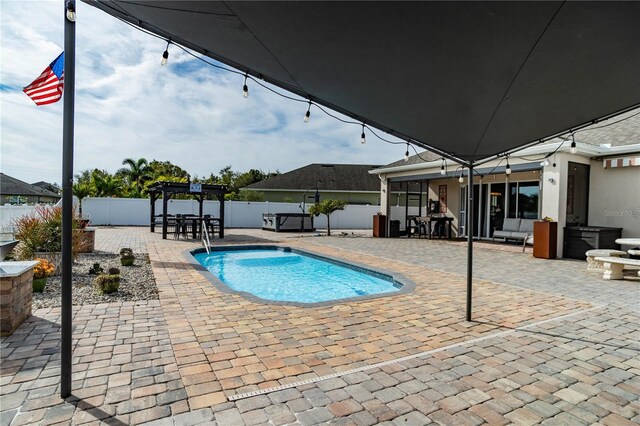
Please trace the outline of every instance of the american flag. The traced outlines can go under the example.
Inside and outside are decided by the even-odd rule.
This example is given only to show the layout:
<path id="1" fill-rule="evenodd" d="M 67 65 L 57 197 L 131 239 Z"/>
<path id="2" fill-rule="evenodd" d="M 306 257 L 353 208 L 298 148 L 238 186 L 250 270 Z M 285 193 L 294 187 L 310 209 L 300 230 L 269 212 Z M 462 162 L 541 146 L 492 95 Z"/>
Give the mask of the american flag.
<path id="1" fill-rule="evenodd" d="M 64 51 L 30 84 L 22 89 L 38 106 L 49 104 L 56 102 L 62 97 L 64 82 Z"/>

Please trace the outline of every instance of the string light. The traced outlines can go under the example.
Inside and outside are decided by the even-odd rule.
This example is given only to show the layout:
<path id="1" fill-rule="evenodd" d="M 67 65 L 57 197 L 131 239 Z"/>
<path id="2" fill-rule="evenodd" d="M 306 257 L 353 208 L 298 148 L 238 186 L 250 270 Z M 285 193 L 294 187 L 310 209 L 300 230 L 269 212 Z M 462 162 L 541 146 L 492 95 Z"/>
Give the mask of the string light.
<path id="1" fill-rule="evenodd" d="M 309 100 L 309 104 L 307 112 L 305 113 L 304 120 L 305 123 L 309 121 L 310 117 L 310 110 L 312 102 L 310 101 Z"/>
<path id="2" fill-rule="evenodd" d="M 446 176 L 445 164 L 445 160 L 443 157 L 442 162 L 440 170 L 440 174 L 444 176 L 445 174 Z"/>
<path id="3" fill-rule="evenodd" d="M 202 57 L 179 45 L 175 45 L 180 49 L 194 58 L 212 67 L 231 73 L 242 75 L 242 72 L 223 66 L 212 63 Z M 116 16 L 117 19 L 129 26 L 152 37 L 162 39 L 162 37 L 136 25 L 122 18 Z M 577 130 L 577 132 L 590 131 L 609 126 L 631 119 L 636 116 L 640 115 L 640 111 L 617 121 L 601 126 Z M 262 87 L 281 97 L 294 101 L 301 102 L 305 101 L 301 99 L 296 99 L 290 96 L 281 93 L 268 87 L 253 79 L 252 80 Z M 361 124 L 354 121 L 350 121 L 342 119 L 337 116 L 330 113 L 320 106 L 316 104 L 320 111 L 333 118 L 344 123 L 351 124 Z M 68 5 L 73 2 L 70 0 L 67 3 L 67 18 L 71 19 L 72 16 L 75 21 L 75 10 L 69 10 Z M 399 144 L 404 142 L 391 142 L 381 137 L 375 132 L 370 129 L 371 133 L 377 138 L 385 142 L 395 144 Z M 244 84 L 247 88 L 246 92 L 243 91 L 243 96 L 248 97 L 248 87 Z M 361 143 L 366 143 L 363 130 Z M 223 14 L 212 14 L 223 16 L 234 16 Z M 419 154 L 416 155 L 421 159 L 427 161 Z M 594 120 L 592 124 L 598 123 L 598 120 Z M 556 167 L 555 156 L 553 166 Z M 245 74 L 245 81 L 246 83 L 247 77 Z M 262 74 L 258 78 L 262 79 Z"/>
<path id="4" fill-rule="evenodd" d="M 168 48 L 170 44 L 170 41 L 167 42 L 167 48 L 166 46 L 165 50 L 162 55 L 161 65 L 164 66 L 167 64 L 169 55 Z"/>
<path id="5" fill-rule="evenodd" d="M 577 149 L 575 140 L 573 132 L 571 133 L 572 141 L 572 142 L 570 146 L 570 152 L 571 154 L 575 154 L 577 153 Z"/>
<path id="6" fill-rule="evenodd" d="M 362 125 L 362 130 L 360 143 L 362 144 L 366 144 L 365 127 L 364 122 Z"/>
<path id="7" fill-rule="evenodd" d="M 549 166 L 550 164 L 549 160 L 546 158 L 545 157 L 544 161 L 543 161 L 539 164 L 544 167 L 545 166 Z"/>
<path id="8" fill-rule="evenodd" d="M 66 4 L 66 18 L 71 22 L 75 22 L 76 20 L 76 15 L 74 3 L 71 1 L 67 1 Z"/>
<path id="9" fill-rule="evenodd" d="M 461 167 L 460 174 L 458 181 L 460 184 L 464 183 L 464 167 Z M 454 173 L 455 175 L 455 172 Z"/>
<path id="10" fill-rule="evenodd" d="M 249 94 L 249 90 L 247 84 L 248 72 L 245 76 L 243 88 L 243 96 L 244 98 L 248 98 Z"/>
<path id="11" fill-rule="evenodd" d="M 507 160 L 506 167 L 505 171 L 506 175 L 510 175 L 512 172 L 510 165 L 509 164 L 508 157 L 507 155 Z"/>
<path id="12" fill-rule="evenodd" d="M 409 143 L 405 144 L 407 145 L 406 151 L 405 153 L 404 160 L 406 163 L 409 159 Z"/>

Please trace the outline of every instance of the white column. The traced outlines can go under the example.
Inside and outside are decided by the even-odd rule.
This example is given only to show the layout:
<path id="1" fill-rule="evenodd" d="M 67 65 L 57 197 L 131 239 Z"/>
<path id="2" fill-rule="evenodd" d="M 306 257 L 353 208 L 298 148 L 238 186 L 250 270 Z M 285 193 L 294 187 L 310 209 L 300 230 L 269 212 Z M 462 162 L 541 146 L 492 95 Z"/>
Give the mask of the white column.
<path id="1" fill-rule="evenodd" d="M 389 190 L 390 184 L 389 186 L 388 180 L 385 175 L 380 175 L 381 179 L 380 200 L 380 212 L 385 216 L 389 217 Z"/>

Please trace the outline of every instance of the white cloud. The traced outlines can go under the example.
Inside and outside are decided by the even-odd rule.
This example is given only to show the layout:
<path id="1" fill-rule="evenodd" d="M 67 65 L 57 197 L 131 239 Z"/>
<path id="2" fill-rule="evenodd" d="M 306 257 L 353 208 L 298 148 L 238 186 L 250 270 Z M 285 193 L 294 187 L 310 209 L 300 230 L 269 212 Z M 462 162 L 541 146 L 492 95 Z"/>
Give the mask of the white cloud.
<path id="1" fill-rule="evenodd" d="M 339 122 L 314 109 L 309 124 L 302 121 L 308 104 L 283 99 L 249 81 L 250 95 L 247 100 L 241 96 L 243 77 L 199 65 L 198 61 L 174 46 L 170 47 L 169 67 L 160 66 L 161 55 L 166 45 L 163 41 L 142 33 L 94 8 L 79 2 L 77 26 L 75 145 L 74 167 L 76 171 L 96 167 L 115 172 L 126 157 L 168 160 L 182 167 L 193 175 L 206 176 L 228 165 L 241 172 L 250 168 L 286 171 L 314 162 L 385 164 L 402 157 L 405 147 L 385 144 L 370 136 L 366 145 L 359 144 L 360 127 Z M 42 180 L 60 182 L 62 140 L 62 102 L 38 108 L 20 89 L 29 83 L 63 50 L 63 11 L 60 1 L 3 1 L 1 18 L 2 58 L 1 81 L 1 166 L 3 172 L 29 182 Z"/>

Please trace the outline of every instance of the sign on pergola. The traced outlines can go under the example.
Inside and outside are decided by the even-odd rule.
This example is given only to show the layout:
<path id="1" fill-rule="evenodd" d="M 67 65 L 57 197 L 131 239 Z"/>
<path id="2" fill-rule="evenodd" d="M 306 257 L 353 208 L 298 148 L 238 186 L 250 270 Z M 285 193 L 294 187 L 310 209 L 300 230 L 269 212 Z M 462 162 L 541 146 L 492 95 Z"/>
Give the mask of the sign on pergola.
<path id="1" fill-rule="evenodd" d="M 224 238 L 224 198 L 228 188 L 224 185 L 217 185 L 193 183 L 175 182 L 157 182 L 149 188 L 150 202 L 150 231 L 155 232 L 155 203 L 161 195 L 163 200 L 162 219 L 162 237 L 166 240 L 167 234 L 168 202 L 174 194 L 185 194 L 194 196 L 198 202 L 199 206 L 199 217 L 203 217 L 203 204 L 205 199 L 209 196 L 215 196 L 220 204 L 220 238 Z"/>

